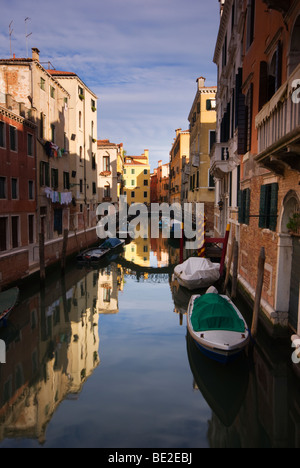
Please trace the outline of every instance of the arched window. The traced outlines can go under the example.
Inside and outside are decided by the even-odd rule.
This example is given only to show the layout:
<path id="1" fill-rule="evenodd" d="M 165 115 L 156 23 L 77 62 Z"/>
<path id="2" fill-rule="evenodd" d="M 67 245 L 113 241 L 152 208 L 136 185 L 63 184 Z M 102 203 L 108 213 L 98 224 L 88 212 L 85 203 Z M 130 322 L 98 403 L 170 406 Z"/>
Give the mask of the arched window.
<path id="1" fill-rule="evenodd" d="M 300 15 L 299 15 L 295 23 L 291 37 L 290 49 L 288 59 L 288 72 L 289 76 L 290 76 L 300 63 Z"/>

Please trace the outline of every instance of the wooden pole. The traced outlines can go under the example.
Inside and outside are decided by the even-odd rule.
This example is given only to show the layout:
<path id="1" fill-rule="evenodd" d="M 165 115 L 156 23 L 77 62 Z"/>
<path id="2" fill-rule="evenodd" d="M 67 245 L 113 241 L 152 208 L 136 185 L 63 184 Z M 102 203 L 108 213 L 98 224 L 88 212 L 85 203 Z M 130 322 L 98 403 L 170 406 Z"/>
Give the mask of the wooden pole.
<path id="1" fill-rule="evenodd" d="M 256 288 L 255 300 L 253 312 L 253 315 L 251 331 L 252 337 L 254 337 L 257 333 L 258 321 L 261 299 L 264 277 L 265 255 L 265 251 L 264 247 L 262 247 L 260 253 L 258 263 L 257 285 Z"/>
<path id="2" fill-rule="evenodd" d="M 44 284 L 46 275 L 45 274 L 45 260 L 44 241 L 44 233 L 40 233 L 39 236 L 39 250 L 40 268 L 40 280 L 42 284 Z"/>
<path id="3" fill-rule="evenodd" d="M 69 232 L 68 229 L 66 229 L 64 230 L 63 243 L 62 252 L 61 265 L 61 269 L 63 275 L 65 273 L 66 259 L 67 246 L 68 240 L 68 236 Z"/>
<path id="4" fill-rule="evenodd" d="M 232 281 L 231 298 L 235 298 L 236 297 L 237 287 L 238 267 L 238 243 L 235 239 L 233 250 L 233 266 Z"/>
<path id="5" fill-rule="evenodd" d="M 180 247 L 180 264 L 184 263 L 183 262 L 183 258 L 184 244 L 184 225 L 185 224 L 181 223 L 181 230 Z"/>
<path id="6" fill-rule="evenodd" d="M 227 249 L 228 242 L 230 230 L 230 224 L 228 224 L 226 230 L 226 232 L 223 244 L 222 256 L 220 266 L 220 276 L 224 275 L 223 274 L 223 272 L 225 260 Z"/>
<path id="7" fill-rule="evenodd" d="M 227 266 L 225 279 L 223 291 L 225 294 L 227 286 L 229 279 L 231 266 L 233 258 L 234 247 L 236 240 L 235 238 L 234 238 L 230 248 L 229 257 Z"/>

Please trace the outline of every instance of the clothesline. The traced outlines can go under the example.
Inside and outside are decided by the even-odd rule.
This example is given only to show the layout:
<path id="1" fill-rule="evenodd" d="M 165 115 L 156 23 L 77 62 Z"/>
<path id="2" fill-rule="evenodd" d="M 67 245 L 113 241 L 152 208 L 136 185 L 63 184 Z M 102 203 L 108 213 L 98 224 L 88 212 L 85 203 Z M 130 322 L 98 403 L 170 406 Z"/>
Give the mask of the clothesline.
<path id="1" fill-rule="evenodd" d="M 68 153 L 68 151 L 62 148 L 59 148 L 58 146 L 51 142 L 47 141 L 44 146 L 46 154 L 49 157 L 57 157 L 62 158 L 63 154 Z"/>
<path id="2" fill-rule="evenodd" d="M 72 193 L 70 192 L 60 192 L 54 191 L 50 188 L 46 187 L 45 190 L 45 194 L 47 197 L 47 198 L 51 199 L 52 203 L 58 203 L 62 205 L 66 204 L 66 205 L 71 203 L 72 201 Z"/>

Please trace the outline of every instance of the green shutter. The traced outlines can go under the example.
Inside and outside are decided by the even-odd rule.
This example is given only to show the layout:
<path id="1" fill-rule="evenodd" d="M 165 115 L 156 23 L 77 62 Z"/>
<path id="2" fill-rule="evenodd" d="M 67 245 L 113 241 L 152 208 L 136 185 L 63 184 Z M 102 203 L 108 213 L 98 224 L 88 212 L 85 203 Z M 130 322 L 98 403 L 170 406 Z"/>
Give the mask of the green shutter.
<path id="1" fill-rule="evenodd" d="M 243 211 L 242 196 L 242 192 L 240 189 L 238 192 L 238 221 L 241 225 L 243 222 Z"/>
<path id="2" fill-rule="evenodd" d="M 244 223 L 248 225 L 249 225 L 250 215 L 250 197 L 251 193 L 249 188 L 247 188 L 244 192 Z"/>
<path id="3" fill-rule="evenodd" d="M 278 183 L 275 183 L 271 184 L 271 189 L 270 208 L 270 216 L 269 229 L 273 231 L 276 231 L 277 223 L 277 216 L 278 196 Z"/>
<path id="4" fill-rule="evenodd" d="M 266 217 L 267 213 L 266 208 L 266 201 L 267 185 L 263 185 L 262 187 L 261 185 L 260 202 L 259 221 L 259 227 L 261 228 L 265 228 L 266 226 Z"/>
<path id="5" fill-rule="evenodd" d="M 48 187 L 50 187 L 50 167 L 49 163 L 45 163 L 45 185 Z"/>
<path id="6" fill-rule="evenodd" d="M 44 185 L 43 170 L 43 164 L 44 164 L 41 160 L 40 165 L 40 186 L 42 187 Z"/>

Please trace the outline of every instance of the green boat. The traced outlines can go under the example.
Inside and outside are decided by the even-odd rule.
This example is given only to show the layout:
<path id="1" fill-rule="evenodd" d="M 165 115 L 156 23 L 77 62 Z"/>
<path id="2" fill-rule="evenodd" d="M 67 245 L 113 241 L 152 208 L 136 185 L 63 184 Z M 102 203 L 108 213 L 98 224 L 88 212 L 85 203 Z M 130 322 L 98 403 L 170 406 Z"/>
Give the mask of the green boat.
<path id="1" fill-rule="evenodd" d="M 9 315 L 11 311 L 12 311 L 16 304 L 19 296 L 19 289 L 16 287 L 0 293 L 0 323 L 8 318 Z"/>

